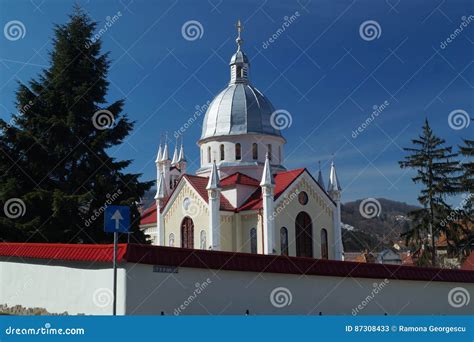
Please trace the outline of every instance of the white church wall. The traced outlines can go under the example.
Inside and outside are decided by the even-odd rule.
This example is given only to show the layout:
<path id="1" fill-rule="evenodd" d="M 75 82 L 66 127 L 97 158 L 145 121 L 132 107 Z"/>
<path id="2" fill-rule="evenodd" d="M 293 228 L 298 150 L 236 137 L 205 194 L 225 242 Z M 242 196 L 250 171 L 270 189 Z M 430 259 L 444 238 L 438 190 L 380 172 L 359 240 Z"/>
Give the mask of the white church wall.
<path id="1" fill-rule="evenodd" d="M 251 253 L 250 234 L 250 230 L 256 227 L 257 231 L 261 231 L 261 222 L 258 217 L 256 212 L 251 214 L 246 212 L 241 212 L 243 213 L 239 213 L 240 217 L 241 224 L 240 235 L 240 244 L 237 249 L 238 252 Z"/>
<path id="2" fill-rule="evenodd" d="M 185 216 L 189 216 L 193 220 L 194 226 L 194 248 L 200 248 L 201 244 L 201 238 L 200 233 L 203 229 L 206 233 L 206 245 L 208 246 L 209 237 L 210 232 L 208 227 L 209 217 L 208 205 L 189 183 L 185 180 L 183 180 L 181 185 L 177 188 L 169 205 L 164 212 L 164 223 L 165 245 L 169 247 L 170 234 L 173 234 L 174 238 L 174 247 L 181 247 L 181 224 Z M 183 203 L 186 198 L 188 198 L 190 202 L 187 210 L 184 208 Z"/>
<path id="3" fill-rule="evenodd" d="M 208 176 L 214 159 L 219 167 L 222 162 L 235 164 L 233 166 L 227 165 L 219 169 L 221 179 L 238 171 L 246 174 L 253 178 L 260 179 L 262 171 L 268 144 L 272 144 L 272 165 L 280 165 L 283 161 L 283 149 L 284 139 L 276 136 L 256 134 L 248 134 L 244 135 L 231 135 L 213 138 L 212 141 L 206 141 L 201 143 L 200 148 L 203 158 L 201 158 L 201 166 L 202 170 L 197 173 L 201 176 Z M 258 160 L 253 160 L 252 147 L 253 143 L 258 143 Z M 237 143 L 241 143 L 241 160 L 236 160 L 235 147 Z M 220 145 L 224 144 L 224 161 L 220 160 Z M 250 163 L 258 162 L 259 166 L 239 166 L 240 163 Z M 211 147 L 211 158 L 209 163 L 208 154 L 208 148 Z M 279 150 L 281 150 L 281 159 L 280 154 Z"/>
<path id="4" fill-rule="evenodd" d="M 98 315 L 112 315 L 112 289 L 113 281 L 111 264 L 87 262 L 75 262 L 33 259 L 8 258 L 2 257 L 0 261 L 0 304 L 5 304 L 9 307 L 20 305 L 25 308 L 44 308 L 50 313 L 60 313 Z M 118 267 L 117 314 L 125 314 L 125 271 L 124 267 Z"/>
<path id="5" fill-rule="evenodd" d="M 456 308 L 449 305 L 448 294 L 452 288 L 461 286 L 473 293 L 474 284 L 466 283 L 435 282 L 364 278 L 337 277 L 310 275 L 265 273 L 187 268 L 180 267 L 175 274 L 153 273 L 153 266 L 140 264 L 134 265 L 128 263 L 127 303 L 126 314 L 133 315 L 159 314 L 163 311 L 167 315 L 244 315 L 248 309 L 251 315 L 319 315 L 385 315 L 470 315 L 474 310 L 474 304 L 472 300 L 467 306 Z M 274 306 L 270 300 L 272 291 L 279 287 L 284 287 L 291 296 L 291 301 L 281 307 Z"/>
<path id="6" fill-rule="evenodd" d="M 310 176 L 304 174 L 285 191 L 276 202 L 275 213 L 275 225 L 276 249 L 278 254 L 281 254 L 280 233 L 281 226 L 288 228 L 289 252 L 289 256 L 296 256 L 295 220 L 299 212 L 304 211 L 311 217 L 313 232 L 313 255 L 316 259 L 321 257 L 321 230 L 326 228 L 328 235 L 328 241 L 329 257 L 334 259 L 334 224 L 332 212 L 334 206 Z M 300 204 L 298 200 L 298 195 L 301 191 L 305 191 L 308 196 L 308 203 L 305 205 Z"/>
<path id="7" fill-rule="evenodd" d="M 233 242 L 234 213 L 230 212 L 221 212 L 220 219 L 221 242 L 221 246 L 220 250 L 225 251 L 234 251 Z"/>
<path id="8" fill-rule="evenodd" d="M 255 192 L 256 188 L 255 186 L 251 186 L 238 184 L 233 185 L 223 189 L 221 193 L 234 207 L 240 207 L 245 201 L 249 196 Z"/>

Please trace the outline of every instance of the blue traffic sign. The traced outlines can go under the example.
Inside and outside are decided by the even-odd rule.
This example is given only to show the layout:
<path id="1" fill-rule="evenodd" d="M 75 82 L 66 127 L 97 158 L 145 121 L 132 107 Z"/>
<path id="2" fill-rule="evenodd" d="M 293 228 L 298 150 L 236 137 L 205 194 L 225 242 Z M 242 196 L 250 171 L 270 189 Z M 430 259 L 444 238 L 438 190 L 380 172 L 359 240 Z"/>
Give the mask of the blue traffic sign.
<path id="1" fill-rule="evenodd" d="M 105 211 L 104 220 L 104 231 L 106 232 L 113 233 L 117 232 L 124 233 L 130 233 L 130 207 L 126 206 L 108 206 Z"/>

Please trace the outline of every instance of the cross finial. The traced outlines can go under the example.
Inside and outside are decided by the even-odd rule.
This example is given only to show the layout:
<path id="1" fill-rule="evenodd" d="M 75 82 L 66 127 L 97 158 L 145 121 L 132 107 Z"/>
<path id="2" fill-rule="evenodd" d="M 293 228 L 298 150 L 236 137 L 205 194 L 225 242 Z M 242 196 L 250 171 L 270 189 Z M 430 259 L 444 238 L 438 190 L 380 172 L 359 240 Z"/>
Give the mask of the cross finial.
<path id="1" fill-rule="evenodd" d="M 242 25 L 240 20 L 238 20 L 236 27 L 237 27 L 238 37 L 240 38 L 241 31 L 243 30 L 243 25 Z"/>
<path id="2" fill-rule="evenodd" d="M 243 41 L 241 37 L 241 33 L 243 29 L 243 26 L 240 20 L 241 19 L 239 19 L 236 24 L 238 36 L 236 40 L 237 45 L 238 43 L 238 48 L 240 51 L 240 47 L 243 42 Z"/>

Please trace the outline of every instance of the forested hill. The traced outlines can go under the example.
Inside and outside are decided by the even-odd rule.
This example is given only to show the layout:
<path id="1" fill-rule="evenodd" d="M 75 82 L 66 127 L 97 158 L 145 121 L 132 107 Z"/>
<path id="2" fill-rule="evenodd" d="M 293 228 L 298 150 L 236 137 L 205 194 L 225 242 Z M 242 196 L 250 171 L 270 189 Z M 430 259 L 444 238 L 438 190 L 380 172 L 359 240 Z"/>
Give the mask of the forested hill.
<path id="1" fill-rule="evenodd" d="M 394 242 L 399 241 L 401 234 L 409 229 L 410 220 L 408 218 L 408 213 L 418 207 L 404 203 L 382 198 L 376 200 L 380 203 L 380 207 L 379 215 L 372 218 L 366 218 L 362 216 L 359 208 L 362 200 L 359 200 L 343 204 L 342 209 L 343 234 L 343 238 L 345 250 L 349 252 L 362 251 L 366 248 L 371 251 L 379 251 L 385 247 L 392 246 Z"/>

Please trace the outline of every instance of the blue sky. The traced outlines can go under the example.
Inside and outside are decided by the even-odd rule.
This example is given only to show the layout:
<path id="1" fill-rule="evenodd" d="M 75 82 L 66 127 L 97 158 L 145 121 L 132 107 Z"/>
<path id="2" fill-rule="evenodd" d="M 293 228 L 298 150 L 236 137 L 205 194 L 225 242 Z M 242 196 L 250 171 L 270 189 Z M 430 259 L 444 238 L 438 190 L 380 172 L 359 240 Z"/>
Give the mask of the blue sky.
<path id="1" fill-rule="evenodd" d="M 397 163 L 405 153 L 401 151 L 418 132 L 427 116 L 434 130 L 451 145 L 458 145 L 462 138 L 473 137 L 474 123 L 462 129 L 452 129 L 447 117 L 453 110 L 462 110 L 473 116 L 474 56 L 474 22 L 472 1 L 394 1 L 309 0 L 293 1 L 174 1 L 101 0 L 97 1 L 77 1 L 102 28 L 108 16 L 121 15 L 102 36 L 104 52 L 109 51 L 111 59 L 109 101 L 125 98 L 125 110 L 136 123 L 134 131 L 124 144 L 110 151 L 117 158 L 134 160 L 131 171 L 143 173 L 143 180 L 155 179 L 154 159 L 161 133 L 168 131 L 171 135 L 193 115 L 196 106 L 202 106 L 225 87 L 229 79 L 228 61 L 235 50 L 235 22 L 240 18 L 244 24 L 244 50 L 251 60 L 250 81 L 270 99 L 277 109 L 283 109 L 291 113 L 292 125 L 282 131 L 288 142 L 285 148 L 286 168 L 306 167 L 315 174 L 320 160 L 327 182 L 330 159 L 334 153 L 340 180 L 344 189 L 343 201 L 369 197 L 384 197 L 416 204 L 418 188 L 411 180 L 412 173 L 400 169 Z M 48 65 L 54 23 L 65 23 L 74 2 L 62 0 L 0 0 L 1 27 L 14 20 L 20 21 L 26 29 L 24 37 L 17 40 L 6 39 L 5 33 L 0 38 L 0 116 L 8 120 L 15 111 L 14 96 L 18 81 L 26 83 Z M 199 163 L 196 143 L 201 133 L 201 119 L 185 131 L 184 140 L 190 171 L 194 171 Z M 183 37 L 182 26 L 190 20 L 198 21 L 202 27 L 200 39 L 188 40 Z M 353 132 L 370 117 L 374 106 L 389 103 L 355 139 Z M 360 34 L 360 26 L 367 21 L 376 21 L 376 36 Z M 277 34 L 288 16 L 295 18 L 282 34 Z M 277 38 L 267 46 L 263 46 L 275 33 Z M 452 33 L 455 38 L 441 46 Z M 463 21 L 468 23 L 455 35 Z"/>

